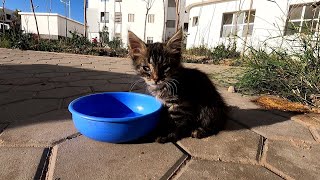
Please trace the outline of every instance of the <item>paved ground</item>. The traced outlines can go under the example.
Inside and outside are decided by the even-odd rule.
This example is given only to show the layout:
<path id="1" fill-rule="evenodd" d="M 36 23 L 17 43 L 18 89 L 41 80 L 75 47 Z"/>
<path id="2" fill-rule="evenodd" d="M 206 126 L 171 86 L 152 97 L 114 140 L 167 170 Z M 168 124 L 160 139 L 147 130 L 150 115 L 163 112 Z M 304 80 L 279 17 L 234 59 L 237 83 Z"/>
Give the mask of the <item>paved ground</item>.
<path id="1" fill-rule="evenodd" d="M 233 106 L 227 129 L 219 135 L 199 140 L 190 138 L 184 139 L 175 144 L 170 143 L 160 144 L 147 142 L 136 144 L 113 144 L 97 142 L 86 138 L 77 132 L 73 125 L 67 106 L 70 101 L 80 96 L 94 92 L 115 91 L 128 91 L 132 82 L 138 80 L 131 68 L 129 60 L 113 58 L 14 50 L 0 49 L 0 179 L 53 179 L 57 180 L 82 179 L 171 179 L 309 179 L 320 179 L 320 116 L 315 114 L 299 115 L 277 112 L 268 112 L 261 109 L 247 98 L 235 93 L 229 93 L 223 88 L 219 88 L 229 105 Z M 220 66 L 188 64 L 187 66 L 196 67 L 208 73 L 215 73 L 228 68 Z M 138 85 L 134 91 L 145 92 Z"/>

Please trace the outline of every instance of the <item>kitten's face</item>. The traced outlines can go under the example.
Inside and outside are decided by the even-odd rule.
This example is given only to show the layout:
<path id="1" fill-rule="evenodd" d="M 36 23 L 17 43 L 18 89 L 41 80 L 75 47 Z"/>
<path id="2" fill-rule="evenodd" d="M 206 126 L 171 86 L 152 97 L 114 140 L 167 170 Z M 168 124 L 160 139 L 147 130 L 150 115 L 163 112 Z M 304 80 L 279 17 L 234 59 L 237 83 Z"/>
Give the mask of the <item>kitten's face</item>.
<path id="1" fill-rule="evenodd" d="M 162 87 L 166 81 L 170 80 L 172 74 L 174 74 L 181 64 L 180 62 L 181 54 L 181 48 L 182 32 L 180 29 L 168 42 L 164 43 L 145 44 L 142 40 L 139 39 L 136 35 L 129 31 L 129 53 L 133 61 L 133 64 L 137 72 L 145 81 L 149 86 L 154 87 Z"/>

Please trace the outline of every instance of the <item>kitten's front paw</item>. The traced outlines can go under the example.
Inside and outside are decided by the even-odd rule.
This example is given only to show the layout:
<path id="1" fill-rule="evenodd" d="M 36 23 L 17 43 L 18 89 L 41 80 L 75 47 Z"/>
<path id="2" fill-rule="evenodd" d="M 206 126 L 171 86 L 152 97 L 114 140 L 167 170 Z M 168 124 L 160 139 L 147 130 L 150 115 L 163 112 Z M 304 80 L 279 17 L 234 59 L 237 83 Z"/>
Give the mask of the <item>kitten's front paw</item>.
<path id="1" fill-rule="evenodd" d="M 207 134 L 205 130 L 201 128 L 199 128 L 197 129 L 193 131 L 192 130 L 191 136 L 192 138 L 196 138 L 200 139 L 208 136 L 207 135 Z"/>
<path id="2" fill-rule="evenodd" d="M 173 134 L 169 134 L 168 136 L 161 137 L 161 136 L 156 138 L 156 142 L 160 143 L 175 142 L 177 141 L 176 135 L 172 133 Z"/>

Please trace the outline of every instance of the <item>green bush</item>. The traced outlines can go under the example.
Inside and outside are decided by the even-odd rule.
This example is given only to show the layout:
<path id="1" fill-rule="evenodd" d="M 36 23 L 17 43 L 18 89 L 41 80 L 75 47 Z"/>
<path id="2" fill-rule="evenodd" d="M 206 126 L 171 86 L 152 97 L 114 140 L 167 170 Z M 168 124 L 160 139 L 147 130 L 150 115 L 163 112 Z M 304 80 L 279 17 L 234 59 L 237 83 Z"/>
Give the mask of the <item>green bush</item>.
<path id="1" fill-rule="evenodd" d="M 2 37 L 0 39 L 0 48 L 11 48 L 11 44 L 9 39 Z"/>
<path id="2" fill-rule="evenodd" d="M 186 54 L 191 55 L 201 56 L 205 56 L 209 57 L 211 54 L 211 50 L 205 46 L 203 45 L 202 45 L 198 47 L 194 47 L 184 50 L 185 51 L 182 53 Z"/>
<path id="3" fill-rule="evenodd" d="M 194 47 L 189 49 L 183 50 L 183 61 L 185 62 L 200 63 L 209 63 L 218 64 L 223 60 L 228 59 L 232 59 L 234 62 L 230 63 L 232 65 L 240 65 L 241 63 L 240 61 L 234 61 L 234 60 L 240 57 L 240 53 L 236 51 L 236 47 L 226 46 L 224 44 L 220 44 L 212 49 L 210 49 L 205 46 Z"/>
<path id="4" fill-rule="evenodd" d="M 278 50 L 270 52 L 269 53 L 263 50 L 254 51 L 253 49 L 249 56 L 245 57 L 248 66 L 243 76 L 239 80 L 237 85 L 239 90 L 246 93 L 253 93 L 258 94 L 265 93 L 277 95 L 293 101 L 299 102 L 310 105 L 314 105 L 310 97 L 313 94 L 320 94 L 320 64 L 314 53 L 308 50 L 305 51 L 301 54 L 289 54 L 283 50 Z"/>
<path id="5" fill-rule="evenodd" d="M 240 57 L 240 53 L 236 51 L 236 47 L 234 46 L 226 46 L 223 44 L 221 44 L 212 49 L 211 57 L 212 59 L 217 62 L 218 61 L 229 58 L 238 58 Z"/>

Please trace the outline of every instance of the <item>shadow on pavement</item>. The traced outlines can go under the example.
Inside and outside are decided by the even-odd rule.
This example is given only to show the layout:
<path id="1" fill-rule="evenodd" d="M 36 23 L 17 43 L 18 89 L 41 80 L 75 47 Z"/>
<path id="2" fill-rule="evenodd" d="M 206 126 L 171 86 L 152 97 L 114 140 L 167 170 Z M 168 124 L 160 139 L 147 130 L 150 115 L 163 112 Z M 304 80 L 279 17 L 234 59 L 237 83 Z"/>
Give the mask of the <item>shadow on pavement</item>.
<path id="1" fill-rule="evenodd" d="M 0 65 L 0 133 L 1 131 L 1 124 L 10 128 L 45 122 L 62 120 L 71 118 L 71 116 L 66 110 L 69 103 L 77 97 L 92 93 L 110 91 L 129 91 L 132 83 L 136 82 L 140 78 L 135 75 L 123 73 L 105 71 L 89 70 L 81 68 L 53 65 L 45 65 L 47 64 L 33 65 Z M 243 126 L 236 128 L 227 129 L 224 131 L 232 131 L 241 129 L 252 128 L 259 126 L 265 126 L 289 120 L 291 117 L 278 116 L 262 110 L 256 109 L 240 109 L 232 106 L 231 111 L 231 119 L 237 119 Z M 147 143 L 153 141 L 154 133 L 152 135 L 132 143 Z M 45 116 L 44 114 L 57 110 L 66 111 L 59 116 Z M 142 85 L 138 85 L 132 90 L 140 92 L 144 91 Z"/>

